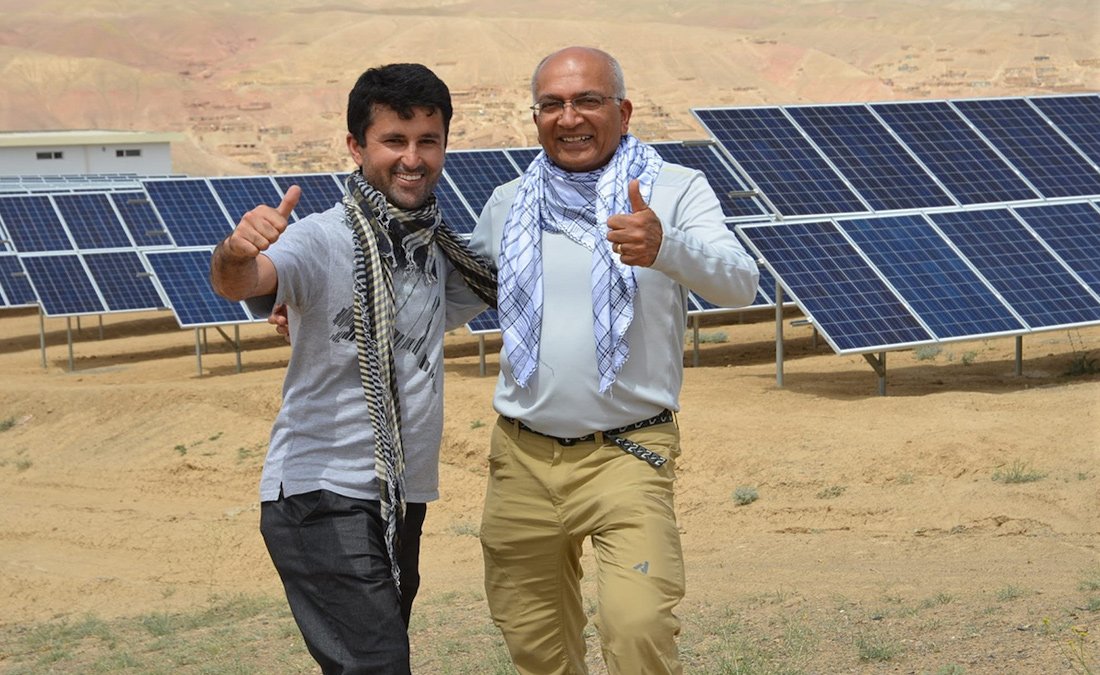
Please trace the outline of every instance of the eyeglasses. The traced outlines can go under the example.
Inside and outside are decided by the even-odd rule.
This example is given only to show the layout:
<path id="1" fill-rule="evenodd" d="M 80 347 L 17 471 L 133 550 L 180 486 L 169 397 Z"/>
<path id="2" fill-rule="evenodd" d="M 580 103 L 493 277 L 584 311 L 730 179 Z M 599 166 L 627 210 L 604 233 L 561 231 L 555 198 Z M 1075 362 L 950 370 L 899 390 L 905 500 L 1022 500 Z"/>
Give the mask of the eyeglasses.
<path id="1" fill-rule="evenodd" d="M 609 100 L 614 101 L 617 105 L 622 103 L 623 98 L 613 96 L 591 95 L 583 95 L 570 100 L 561 100 L 549 99 L 535 104 L 529 107 L 538 117 L 555 117 L 563 113 L 566 106 L 571 106 L 576 113 L 583 114 L 595 113 Z"/>

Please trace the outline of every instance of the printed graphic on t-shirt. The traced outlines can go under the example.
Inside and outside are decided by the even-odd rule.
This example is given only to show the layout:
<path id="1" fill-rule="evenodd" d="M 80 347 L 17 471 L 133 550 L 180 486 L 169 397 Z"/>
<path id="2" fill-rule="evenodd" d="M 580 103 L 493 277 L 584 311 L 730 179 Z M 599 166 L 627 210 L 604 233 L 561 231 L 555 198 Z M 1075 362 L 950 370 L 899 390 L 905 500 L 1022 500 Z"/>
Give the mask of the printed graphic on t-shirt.
<path id="1" fill-rule="evenodd" d="M 355 338 L 353 320 L 354 322 L 354 308 L 350 306 L 343 309 L 333 318 L 332 323 L 334 327 L 333 333 L 330 336 L 330 340 L 335 344 L 342 342 L 354 342 Z"/>
<path id="2" fill-rule="evenodd" d="M 428 339 L 438 331 L 436 323 L 443 320 L 442 304 L 438 295 L 429 284 L 424 284 L 422 275 L 416 273 L 414 282 L 410 284 L 395 284 L 395 291 L 400 295 L 395 302 L 396 325 L 393 344 L 394 350 L 410 352 L 414 356 L 417 368 L 429 375 L 434 382 L 438 365 L 431 362 L 432 355 L 427 348 Z M 332 319 L 333 330 L 329 339 L 335 344 L 343 342 L 355 343 L 354 308 L 350 306 L 342 309 Z"/>

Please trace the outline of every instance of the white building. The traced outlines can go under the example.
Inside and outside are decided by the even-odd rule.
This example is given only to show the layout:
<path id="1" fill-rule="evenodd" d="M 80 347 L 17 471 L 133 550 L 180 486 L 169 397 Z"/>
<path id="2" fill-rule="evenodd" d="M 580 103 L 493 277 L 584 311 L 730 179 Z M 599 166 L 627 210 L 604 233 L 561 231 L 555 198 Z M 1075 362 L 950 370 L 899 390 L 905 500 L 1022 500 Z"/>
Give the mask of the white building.
<path id="1" fill-rule="evenodd" d="M 170 142 L 182 140 L 182 134 L 170 132 L 142 132 L 91 130 L 73 130 L 69 131 L 0 132 L 0 176 L 28 175 L 113 174 L 164 175 L 172 173 Z"/>

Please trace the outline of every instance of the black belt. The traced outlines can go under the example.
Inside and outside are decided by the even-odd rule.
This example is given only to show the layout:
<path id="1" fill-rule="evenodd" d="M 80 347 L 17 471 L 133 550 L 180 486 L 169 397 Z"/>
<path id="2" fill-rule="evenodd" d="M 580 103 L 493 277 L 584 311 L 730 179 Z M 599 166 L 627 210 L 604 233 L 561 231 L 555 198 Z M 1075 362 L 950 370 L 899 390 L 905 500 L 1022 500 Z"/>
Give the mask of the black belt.
<path id="1" fill-rule="evenodd" d="M 600 432 L 593 433 L 578 437 L 558 437 L 532 429 L 521 421 L 501 415 L 502 419 L 510 424 L 515 424 L 521 429 L 553 440 L 563 446 L 572 446 L 576 444 L 595 441 L 598 433 L 610 438 L 625 451 L 651 464 L 655 467 L 659 467 L 668 461 L 664 457 L 645 448 L 639 444 L 621 437 L 622 434 L 656 425 L 669 423 L 673 421 L 673 414 L 670 410 L 666 409 L 653 417 L 620 427 Z"/>

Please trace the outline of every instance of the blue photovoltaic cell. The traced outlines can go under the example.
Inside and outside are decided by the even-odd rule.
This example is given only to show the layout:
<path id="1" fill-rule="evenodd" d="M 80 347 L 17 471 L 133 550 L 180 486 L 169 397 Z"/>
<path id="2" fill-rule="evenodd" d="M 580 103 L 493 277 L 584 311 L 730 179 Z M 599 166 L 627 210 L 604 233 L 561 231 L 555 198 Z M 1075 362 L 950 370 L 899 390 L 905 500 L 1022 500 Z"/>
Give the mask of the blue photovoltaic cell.
<path id="1" fill-rule="evenodd" d="M 838 352 L 872 351 L 884 347 L 932 341 L 932 337 L 889 289 L 836 228 L 828 221 L 766 226 L 742 226 L 738 230 L 774 271 L 820 332 Z"/>
<path id="2" fill-rule="evenodd" d="M 525 171 L 542 150 L 541 146 L 533 148 L 510 148 L 505 150 L 505 153 L 512 159 L 522 172 Z"/>
<path id="3" fill-rule="evenodd" d="M 447 153 L 444 172 L 456 187 L 459 193 L 475 213 L 479 214 L 496 187 L 517 178 L 520 174 L 502 150 L 486 150 L 482 151 L 453 151 Z"/>
<path id="4" fill-rule="evenodd" d="M 105 300 L 110 311 L 121 311 L 159 309 L 165 306 L 154 285 L 150 274 L 143 265 L 137 253 L 133 251 L 93 253 L 84 254 L 84 260 Z"/>
<path id="5" fill-rule="evenodd" d="M 500 328 L 498 314 L 496 309 L 488 308 L 468 322 L 467 327 L 472 334 L 499 332 Z"/>
<path id="6" fill-rule="evenodd" d="M 123 222 L 135 244 L 140 247 L 174 246 L 174 244 L 165 228 L 159 220 L 146 193 L 138 191 L 123 191 L 111 193 L 109 197 L 122 217 Z"/>
<path id="7" fill-rule="evenodd" d="M 952 199 L 937 185 L 933 179 L 864 105 L 845 105 L 841 106 L 794 106 L 785 108 L 788 112 L 843 175 L 875 210 L 911 209 L 955 205 Z"/>
<path id="8" fill-rule="evenodd" d="M 1096 292 L 1100 294 L 1100 211 L 1087 203 L 1065 204 L 1013 209 L 1042 239 L 1052 249 Z"/>
<path id="9" fill-rule="evenodd" d="M 1016 312 L 1033 328 L 1046 328 L 1081 323 L 1100 322 L 1100 302 L 1089 293 L 1087 288 L 1072 276 L 1006 208 L 992 210 L 928 214 L 931 218 Z"/>
<path id="10" fill-rule="evenodd" d="M 0 218 L 16 250 L 23 253 L 30 252 L 71 251 L 73 246 L 47 196 L 42 195 L 32 196 L 7 196 L 0 199 Z"/>
<path id="11" fill-rule="evenodd" d="M 154 206 L 178 246 L 214 246 L 230 234 L 235 223 L 230 224 L 208 185 L 204 179 L 142 181 L 143 185 L 150 196 Z"/>
<path id="12" fill-rule="evenodd" d="M 775 278 L 767 268 L 759 267 L 759 277 L 757 299 L 753 302 L 753 306 L 775 306 L 775 290 L 776 282 Z M 789 298 L 784 298 L 784 305 L 791 302 Z"/>
<path id="13" fill-rule="evenodd" d="M 103 313 L 105 309 L 87 272 L 76 254 L 60 254 L 41 256 L 22 256 L 21 259 L 41 303 L 43 313 L 48 316 L 66 316 L 95 313 Z"/>
<path id="14" fill-rule="evenodd" d="M 710 144 L 685 144 L 677 142 L 651 144 L 665 161 L 679 164 L 702 171 L 721 203 L 723 212 L 726 217 L 760 216 L 768 214 L 756 198 L 735 198 L 730 196 L 730 192 L 745 192 L 747 188 L 729 167 L 725 165 Z"/>
<path id="15" fill-rule="evenodd" d="M 190 250 L 180 251 L 146 252 L 145 255 L 168 297 L 180 328 L 209 325 L 251 322 L 252 318 L 240 303 L 227 301 L 214 293 L 208 279 L 211 250 Z"/>
<path id="16" fill-rule="evenodd" d="M 808 215 L 832 213 L 863 212 L 867 209 L 822 157 L 783 114 L 779 108 L 728 108 L 694 110 L 698 118 L 782 215 Z"/>
<path id="17" fill-rule="evenodd" d="M 125 248 L 133 245 L 116 213 L 111 206 L 106 194 L 90 194 L 55 195 L 54 200 L 76 244 L 78 249 Z"/>
<path id="18" fill-rule="evenodd" d="M 299 219 L 311 214 L 325 211 L 331 208 L 341 201 L 344 195 L 343 183 L 338 183 L 332 174 L 305 174 L 301 175 L 282 175 L 273 177 L 283 195 L 289 187 L 296 184 L 301 188 L 301 197 L 293 212 Z"/>
<path id="19" fill-rule="evenodd" d="M 441 178 L 437 184 L 434 193 L 444 221 L 449 227 L 457 233 L 464 234 L 472 233 L 477 221 L 477 216 L 471 212 L 448 182 Z"/>
<path id="20" fill-rule="evenodd" d="M 944 339 L 1027 330 L 1024 326 L 931 226 L 925 219 L 918 215 L 844 220 L 838 223 L 938 338 Z"/>
<path id="21" fill-rule="evenodd" d="M 2 255 L 0 259 L 0 286 L 3 290 L 8 306 L 12 307 L 33 305 L 37 304 L 38 300 L 26 274 L 17 256 L 13 255 Z"/>
<path id="22" fill-rule="evenodd" d="M 1064 197 L 1100 194 L 1100 174 L 1022 98 L 1008 99 L 961 100 L 954 104 L 1045 197 Z"/>
<path id="23" fill-rule="evenodd" d="M 1040 110 L 1082 151 L 1096 164 L 1100 166 L 1100 96 L 1093 94 L 1076 96 L 1031 97 L 1030 101 Z"/>
<path id="24" fill-rule="evenodd" d="M 244 214 L 260 205 L 265 205 L 275 208 L 281 203 L 282 196 L 271 179 L 265 176 L 247 177 L 210 178 L 209 182 L 225 208 L 234 226 L 240 221 Z"/>
<path id="25" fill-rule="evenodd" d="M 1034 199 L 1039 196 L 996 154 L 990 146 L 967 125 L 964 119 L 944 102 L 918 102 L 914 103 L 874 103 L 870 106 L 888 124 L 959 202 L 965 205 L 981 203 Z"/>

